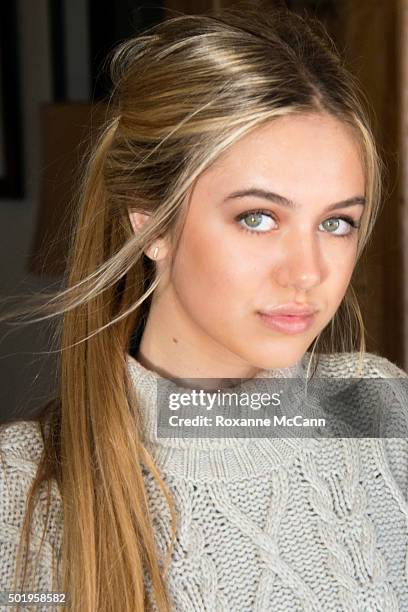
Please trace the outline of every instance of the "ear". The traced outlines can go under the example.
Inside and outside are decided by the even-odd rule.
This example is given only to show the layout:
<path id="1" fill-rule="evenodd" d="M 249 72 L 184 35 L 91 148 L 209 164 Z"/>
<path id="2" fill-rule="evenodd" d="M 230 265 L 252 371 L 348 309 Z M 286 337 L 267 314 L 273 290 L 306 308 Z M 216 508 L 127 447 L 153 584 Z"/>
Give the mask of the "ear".
<path id="1" fill-rule="evenodd" d="M 162 260 L 168 255 L 169 249 L 168 241 L 164 238 L 161 238 L 156 240 L 145 250 L 145 254 L 152 259 L 156 261 Z M 137 233 L 142 227 L 145 222 L 146 222 L 150 215 L 146 213 L 142 213 L 137 211 L 129 211 L 129 218 L 134 232 Z"/>
<path id="2" fill-rule="evenodd" d="M 135 211 L 129 211 L 129 218 L 134 232 L 137 233 L 142 227 L 149 217 L 149 215 L 148 214 Z"/>

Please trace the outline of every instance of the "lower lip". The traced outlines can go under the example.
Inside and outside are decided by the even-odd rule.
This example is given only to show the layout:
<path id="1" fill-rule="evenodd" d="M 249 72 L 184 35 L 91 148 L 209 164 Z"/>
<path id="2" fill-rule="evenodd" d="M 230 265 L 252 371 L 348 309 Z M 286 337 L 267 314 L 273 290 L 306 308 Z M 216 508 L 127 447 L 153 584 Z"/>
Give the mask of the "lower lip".
<path id="1" fill-rule="evenodd" d="M 313 314 L 305 316 L 273 315 L 267 315 L 263 313 L 258 313 L 265 325 L 275 330 L 288 334 L 295 334 L 303 332 L 312 326 L 314 320 L 314 316 Z"/>

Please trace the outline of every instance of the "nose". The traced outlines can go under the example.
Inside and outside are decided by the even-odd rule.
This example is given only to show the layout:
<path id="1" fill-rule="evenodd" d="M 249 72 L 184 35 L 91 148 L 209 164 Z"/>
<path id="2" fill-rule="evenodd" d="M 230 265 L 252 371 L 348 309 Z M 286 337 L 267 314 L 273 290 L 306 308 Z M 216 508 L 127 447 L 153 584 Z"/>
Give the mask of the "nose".
<path id="1" fill-rule="evenodd" d="M 300 236 L 298 233 L 285 243 L 281 244 L 283 252 L 281 261 L 276 274 L 276 279 L 279 284 L 284 287 L 292 287 L 299 291 L 309 291 L 321 282 L 322 272 L 318 240 L 310 236 Z"/>

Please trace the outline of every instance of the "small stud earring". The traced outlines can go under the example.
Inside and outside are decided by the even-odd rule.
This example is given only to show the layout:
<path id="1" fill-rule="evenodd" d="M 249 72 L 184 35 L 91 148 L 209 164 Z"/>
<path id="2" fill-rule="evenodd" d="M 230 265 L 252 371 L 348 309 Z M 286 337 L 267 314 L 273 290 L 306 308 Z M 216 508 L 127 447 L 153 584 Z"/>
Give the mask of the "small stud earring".
<path id="1" fill-rule="evenodd" d="M 153 259 L 156 259 L 159 249 L 159 248 L 160 247 L 156 246 L 154 251 L 153 254 Z"/>

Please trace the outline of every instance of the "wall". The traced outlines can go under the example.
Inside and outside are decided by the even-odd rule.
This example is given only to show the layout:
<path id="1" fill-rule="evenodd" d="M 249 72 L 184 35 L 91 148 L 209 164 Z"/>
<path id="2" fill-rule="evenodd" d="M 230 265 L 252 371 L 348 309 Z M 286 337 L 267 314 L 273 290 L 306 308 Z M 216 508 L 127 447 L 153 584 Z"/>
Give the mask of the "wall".
<path id="1" fill-rule="evenodd" d="M 404 313 L 408 313 L 408 281 L 407 277 L 408 265 L 408 208 L 406 204 L 408 197 L 408 95 L 408 0 L 400 0 L 399 7 L 399 23 L 400 27 L 399 36 L 401 55 L 400 77 L 402 94 L 401 97 L 401 110 L 402 114 L 401 123 L 401 134 L 402 160 L 401 164 L 403 213 L 402 217 L 403 227 L 403 234 L 404 256 L 403 262 L 404 280 Z M 405 324 L 404 335 L 404 358 L 406 366 L 408 367 L 408 324 Z"/>
<path id="2" fill-rule="evenodd" d="M 24 200 L 0 201 L 0 226 L 1 230 L 0 251 L 0 299 L 20 291 L 35 291 L 44 288 L 55 279 L 39 279 L 26 273 L 24 267 L 34 229 L 36 215 L 41 162 L 39 154 L 40 142 L 38 115 L 39 103 L 51 100 L 51 77 L 48 35 L 47 0 L 18 0 L 18 13 L 20 44 L 20 69 L 22 84 L 22 116 L 24 139 L 24 158 L 26 185 L 26 196 Z M 40 405 L 52 386 L 51 359 L 36 353 L 47 350 L 47 331 L 44 325 L 26 326 L 19 329 L 1 324 L 0 329 L 0 421 L 6 420 L 12 415 L 24 414 Z"/>

